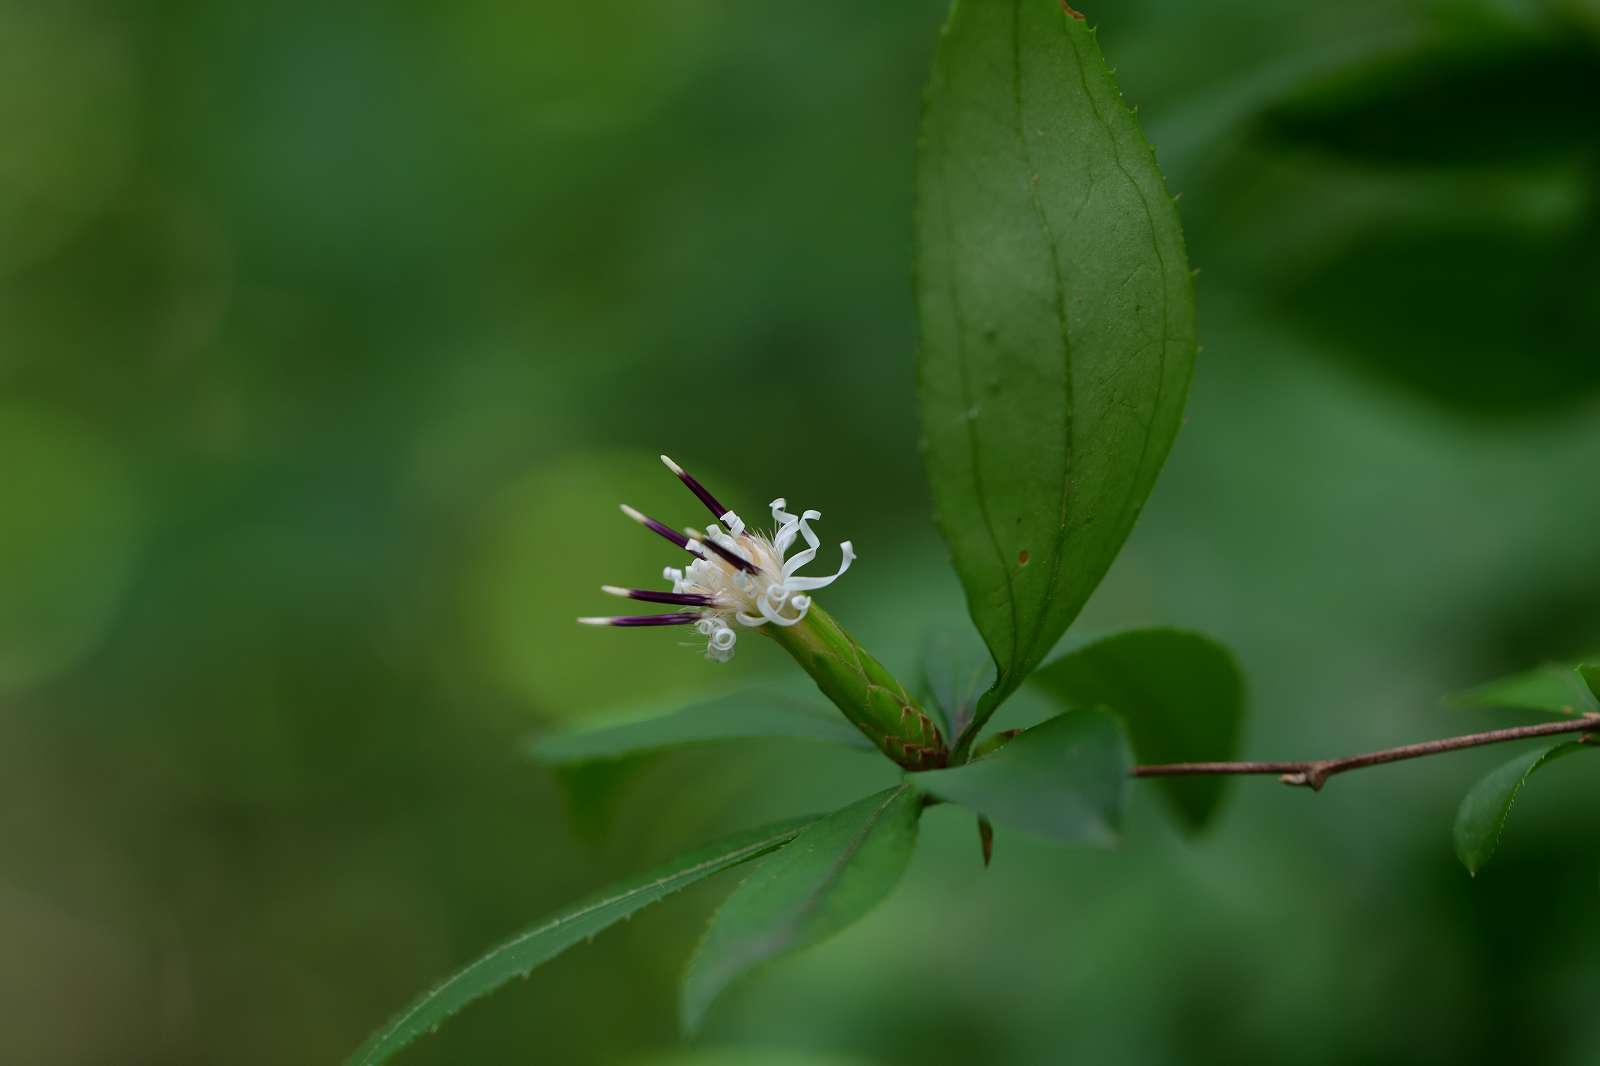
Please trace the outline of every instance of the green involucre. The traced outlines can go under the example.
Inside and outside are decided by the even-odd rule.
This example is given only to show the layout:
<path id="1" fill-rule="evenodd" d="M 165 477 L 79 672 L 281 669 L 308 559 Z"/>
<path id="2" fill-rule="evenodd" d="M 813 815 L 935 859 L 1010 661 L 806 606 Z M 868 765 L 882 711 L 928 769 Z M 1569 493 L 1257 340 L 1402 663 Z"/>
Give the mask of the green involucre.
<path id="1" fill-rule="evenodd" d="M 815 602 L 801 622 L 790 626 L 768 626 L 763 628 L 805 669 L 820 689 L 867 738 L 897 764 L 911 770 L 945 765 L 947 750 L 935 723 L 910 692 L 879 662 Z"/>

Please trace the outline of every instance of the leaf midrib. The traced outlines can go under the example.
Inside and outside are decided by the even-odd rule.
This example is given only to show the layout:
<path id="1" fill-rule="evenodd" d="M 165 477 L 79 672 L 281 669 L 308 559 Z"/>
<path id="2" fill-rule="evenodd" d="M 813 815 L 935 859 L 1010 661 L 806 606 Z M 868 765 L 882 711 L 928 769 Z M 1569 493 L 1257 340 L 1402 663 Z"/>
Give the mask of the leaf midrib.
<path id="1" fill-rule="evenodd" d="M 887 809 L 909 789 L 909 785 L 903 784 L 892 791 L 878 807 L 873 810 L 839 853 L 823 877 L 805 897 L 787 922 L 775 929 L 763 940 L 756 942 L 753 957 L 761 958 L 782 947 L 784 943 L 794 936 L 807 918 L 842 877 L 845 869 L 859 852 Z"/>
<path id="2" fill-rule="evenodd" d="M 1013 45 L 1013 92 L 1018 143 L 1028 175 L 1029 198 L 1050 255 L 1056 299 L 1056 310 L 1061 336 L 1061 346 L 1064 429 L 1061 444 L 1063 451 L 1063 479 L 1059 495 L 1058 531 L 1052 547 L 1051 569 L 1046 585 L 1042 610 L 1026 647 L 1015 660 L 1025 663 L 1034 653 L 1042 633 L 1046 631 L 1042 622 L 1055 593 L 1064 559 L 1069 507 L 1072 494 L 1073 434 L 1075 424 L 1072 345 L 1065 283 L 1060 260 L 1059 244 L 1039 198 L 1036 173 L 1023 119 L 1021 39 L 1021 0 L 1014 0 L 1012 25 Z M 1074 47 L 1081 79 L 1083 65 Z M 1006 559 L 1000 561 L 1009 570 Z"/>

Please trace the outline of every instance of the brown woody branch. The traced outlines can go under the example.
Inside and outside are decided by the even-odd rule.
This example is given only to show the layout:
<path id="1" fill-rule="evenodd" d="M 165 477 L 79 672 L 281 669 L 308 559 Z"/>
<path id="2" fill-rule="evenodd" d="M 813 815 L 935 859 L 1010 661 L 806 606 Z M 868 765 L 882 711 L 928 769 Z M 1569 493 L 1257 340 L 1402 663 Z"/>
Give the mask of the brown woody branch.
<path id="1" fill-rule="evenodd" d="M 1481 746 L 1525 739 L 1577 733 L 1585 734 L 1580 739 L 1588 741 L 1600 738 L 1600 714 L 1590 712 L 1579 718 L 1531 726 L 1510 728 L 1419 743 L 1336 759 L 1298 762 L 1193 762 L 1135 766 L 1131 772 L 1133 777 L 1157 777 L 1211 775 L 1279 775 L 1282 783 L 1319 791 L 1330 777 L 1350 771 L 1383 764 L 1421 758 Z"/>

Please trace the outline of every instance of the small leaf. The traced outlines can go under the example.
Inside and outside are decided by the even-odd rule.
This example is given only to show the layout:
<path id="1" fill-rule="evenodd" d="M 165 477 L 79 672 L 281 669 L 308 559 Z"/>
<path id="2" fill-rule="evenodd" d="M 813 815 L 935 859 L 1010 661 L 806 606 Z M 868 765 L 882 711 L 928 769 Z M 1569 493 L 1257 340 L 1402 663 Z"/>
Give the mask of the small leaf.
<path id="1" fill-rule="evenodd" d="M 864 916 L 895 887 L 910 860 L 922 805 L 922 796 L 906 784 L 863 799 L 812 824 L 793 843 L 762 864 L 732 893 L 716 914 L 689 964 L 682 991 L 681 1013 L 685 1030 L 694 1031 L 708 1008 L 729 984 L 766 960 L 818 943 Z"/>
<path id="2" fill-rule="evenodd" d="M 1021 733 L 993 754 L 956 768 L 914 774 L 916 787 L 932 795 L 962 805 L 997 822 L 1060 842 L 1110 846 L 1116 840 L 1129 761 L 1123 734 L 1114 716 L 1097 710 L 1079 710 L 1053 718 Z"/>
<path id="3" fill-rule="evenodd" d="M 666 748 L 728 740 L 774 738 L 824 741 L 869 751 L 872 745 L 835 710 L 799 700 L 775 688 L 760 688 L 697 702 L 668 714 L 631 718 L 595 728 L 538 737 L 528 742 L 527 752 L 540 763 L 557 766 L 613 759 Z"/>
<path id="4" fill-rule="evenodd" d="M 1178 431 L 1195 355 L 1192 281 L 1174 203 L 1132 113 L 1123 101 L 1091 32 L 1052 0 L 958 0 L 942 37 L 925 100 L 919 161 L 916 266 L 920 324 L 919 373 L 926 461 L 939 523 L 976 624 L 997 665 L 998 675 L 957 746 L 962 750 L 993 711 L 1047 654 L 1100 582 L 1135 522 Z"/>
<path id="5" fill-rule="evenodd" d="M 942 719 L 940 724 L 948 743 L 962 735 L 973 719 L 979 697 L 994 682 L 995 672 L 993 661 L 983 643 L 969 627 L 934 630 L 926 636 L 921 651 L 922 674 L 931 710 Z"/>
<path id="6" fill-rule="evenodd" d="M 593 936 L 614 923 L 684 887 L 723 870 L 761 856 L 794 840 L 813 819 L 797 819 L 741 833 L 668 863 L 653 872 L 599 894 L 536 925 L 478 959 L 419 998 L 372 1036 L 346 1062 L 346 1066 L 372 1066 L 383 1062 L 466 1005 L 550 959 L 580 941 Z"/>
<path id="7" fill-rule="evenodd" d="M 1089 645 L 1043 667 L 1033 675 L 1033 681 L 1068 707 L 1102 707 L 1116 713 L 1126 725 L 1134 752 L 1141 763 L 1236 759 L 1244 698 L 1243 679 L 1229 650 L 1200 634 L 1165 628 L 1127 632 Z M 1225 791 L 1226 777 L 1170 778 L 1154 781 L 1189 829 L 1198 829 L 1212 816 Z"/>
<path id="8" fill-rule="evenodd" d="M 1573 716 L 1595 709 L 1595 701 L 1572 663 L 1548 663 L 1526 672 L 1494 680 L 1451 697 L 1450 702 L 1457 707 L 1468 708 L 1488 707 L 1533 710 Z"/>
<path id="9" fill-rule="evenodd" d="M 1565 742 L 1516 757 L 1480 780 L 1465 797 L 1459 809 L 1454 829 L 1455 847 L 1459 859 L 1474 877 L 1496 852 L 1508 817 L 1523 788 L 1535 772 L 1554 760 L 1592 747 L 1581 742 Z"/>
<path id="10" fill-rule="evenodd" d="M 1600 702 L 1600 664 L 1584 664 L 1578 668 L 1579 674 L 1584 680 L 1596 700 Z"/>

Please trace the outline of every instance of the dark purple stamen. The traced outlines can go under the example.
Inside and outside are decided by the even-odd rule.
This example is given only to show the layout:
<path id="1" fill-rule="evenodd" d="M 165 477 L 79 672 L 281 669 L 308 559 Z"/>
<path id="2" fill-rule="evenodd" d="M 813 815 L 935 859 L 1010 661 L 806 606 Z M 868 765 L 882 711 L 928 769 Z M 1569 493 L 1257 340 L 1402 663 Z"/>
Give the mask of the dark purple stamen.
<path id="1" fill-rule="evenodd" d="M 660 626 L 689 624 L 699 620 L 699 614 L 684 612 L 653 615 L 612 617 L 606 624 L 619 627 L 637 627 Z"/>
<path id="2" fill-rule="evenodd" d="M 688 545 L 688 538 L 678 531 L 625 505 L 623 511 L 647 528 L 673 543 L 680 548 L 687 549 Z"/>
<path id="3" fill-rule="evenodd" d="M 710 511 L 719 521 L 730 510 L 723 506 L 706 488 L 680 466 L 668 457 L 662 454 L 662 461 L 699 499 Z"/>
<path id="4" fill-rule="evenodd" d="M 640 601 L 688 606 L 709 606 L 712 602 L 711 597 L 702 594 L 688 593 L 677 593 L 638 589 L 628 589 L 624 591 L 627 598 Z"/>
<path id="5" fill-rule="evenodd" d="M 725 547 L 713 540 L 707 539 L 700 542 L 732 565 L 748 573 L 754 573 L 758 570 L 754 564 L 737 553 Z"/>

